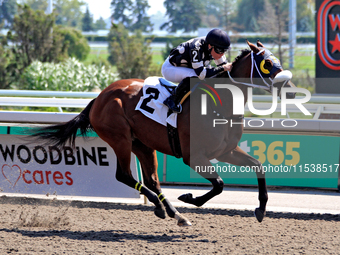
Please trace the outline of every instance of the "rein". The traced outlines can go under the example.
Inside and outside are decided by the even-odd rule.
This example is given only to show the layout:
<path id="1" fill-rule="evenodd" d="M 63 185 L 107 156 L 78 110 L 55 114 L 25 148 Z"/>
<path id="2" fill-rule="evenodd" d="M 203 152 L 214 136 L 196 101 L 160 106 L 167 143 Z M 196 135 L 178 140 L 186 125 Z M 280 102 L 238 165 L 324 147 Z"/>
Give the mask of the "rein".
<path id="1" fill-rule="evenodd" d="M 254 60 L 253 52 L 251 50 L 251 76 L 250 74 L 251 83 L 239 82 L 235 81 L 230 74 L 229 70 L 228 72 L 227 70 L 230 80 L 231 78 L 231 81 L 237 84 L 241 84 L 247 86 L 255 88 L 260 88 L 265 90 L 269 92 L 271 92 L 271 87 L 265 80 L 259 71 L 257 66 Z M 253 83 L 254 65 L 255 67 L 257 72 L 266 86 L 262 85 L 258 85 Z M 261 51 L 256 54 L 258 55 L 264 51 L 265 50 L 261 50 Z M 272 80 L 270 77 L 269 79 L 272 81 Z"/>

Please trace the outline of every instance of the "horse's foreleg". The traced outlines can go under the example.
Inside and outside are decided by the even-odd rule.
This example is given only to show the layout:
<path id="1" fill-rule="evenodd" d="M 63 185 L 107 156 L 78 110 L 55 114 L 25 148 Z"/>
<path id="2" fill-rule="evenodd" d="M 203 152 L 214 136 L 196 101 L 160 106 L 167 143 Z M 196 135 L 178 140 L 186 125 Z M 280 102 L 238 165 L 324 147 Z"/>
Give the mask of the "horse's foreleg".
<path id="1" fill-rule="evenodd" d="M 256 173 L 258 182 L 259 197 L 258 197 L 260 204 L 259 208 L 256 208 L 255 213 L 256 218 L 260 222 L 262 221 L 265 215 L 267 200 L 268 202 L 268 197 L 265 176 L 265 172 L 263 171 L 263 167 L 260 161 L 257 160 L 243 151 L 240 147 L 236 147 L 234 150 L 216 159 L 220 161 L 225 162 L 239 166 L 248 166 L 252 169 L 256 169 Z"/>
<path id="2" fill-rule="evenodd" d="M 213 186 L 213 189 L 205 194 L 201 196 L 197 197 L 192 197 L 194 196 L 190 193 L 181 195 L 178 199 L 184 202 L 192 204 L 197 206 L 201 206 L 214 197 L 222 192 L 224 184 L 223 181 L 217 173 L 213 171 L 209 172 L 203 171 L 195 171 L 199 174 L 211 182 Z M 191 164 L 190 162 L 191 167 L 193 167 L 197 166 L 201 169 L 203 168 L 208 169 L 212 166 L 211 165 L 210 161 L 204 156 L 199 156 L 195 157 L 191 156 Z"/>
<path id="3" fill-rule="evenodd" d="M 156 193 L 160 201 L 164 206 L 169 217 L 174 218 L 178 221 L 178 226 L 191 226 L 190 222 L 187 218 L 180 214 L 165 196 L 162 192 L 160 185 L 158 176 L 157 171 L 157 160 L 156 151 L 142 144 L 139 140 L 134 140 L 132 150 L 139 160 L 141 164 L 143 175 L 145 185 L 152 191 Z"/>

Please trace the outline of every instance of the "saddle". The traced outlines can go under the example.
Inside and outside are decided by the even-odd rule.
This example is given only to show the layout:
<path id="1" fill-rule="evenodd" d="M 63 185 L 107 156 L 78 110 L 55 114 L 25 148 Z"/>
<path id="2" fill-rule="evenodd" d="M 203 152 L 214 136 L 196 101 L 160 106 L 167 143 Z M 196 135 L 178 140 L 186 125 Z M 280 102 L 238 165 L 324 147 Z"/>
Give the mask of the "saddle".
<path id="1" fill-rule="evenodd" d="M 167 80 L 163 78 L 159 78 L 159 83 L 160 81 L 161 86 L 165 87 L 170 93 L 171 94 L 173 95 L 175 90 L 178 85 L 174 84 L 174 83 Z M 190 90 L 188 91 L 182 95 L 177 95 L 182 98 L 179 99 L 181 105 L 191 93 L 191 90 Z"/>
<path id="2" fill-rule="evenodd" d="M 160 84 L 164 87 L 172 94 L 172 93 L 177 86 L 175 83 L 169 81 L 164 78 L 159 78 L 159 80 Z"/>

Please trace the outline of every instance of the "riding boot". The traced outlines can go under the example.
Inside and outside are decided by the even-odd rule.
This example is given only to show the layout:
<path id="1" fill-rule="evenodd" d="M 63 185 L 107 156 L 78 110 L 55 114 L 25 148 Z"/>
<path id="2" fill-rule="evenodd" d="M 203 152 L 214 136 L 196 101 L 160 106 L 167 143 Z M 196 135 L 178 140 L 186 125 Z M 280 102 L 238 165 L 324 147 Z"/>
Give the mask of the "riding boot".
<path id="1" fill-rule="evenodd" d="M 179 105 L 180 101 L 183 97 L 190 89 L 190 77 L 187 77 L 181 81 L 175 89 L 174 93 L 167 98 L 163 103 L 164 104 L 167 106 L 174 112 L 180 113 L 182 109 L 182 107 L 183 106 Z"/>

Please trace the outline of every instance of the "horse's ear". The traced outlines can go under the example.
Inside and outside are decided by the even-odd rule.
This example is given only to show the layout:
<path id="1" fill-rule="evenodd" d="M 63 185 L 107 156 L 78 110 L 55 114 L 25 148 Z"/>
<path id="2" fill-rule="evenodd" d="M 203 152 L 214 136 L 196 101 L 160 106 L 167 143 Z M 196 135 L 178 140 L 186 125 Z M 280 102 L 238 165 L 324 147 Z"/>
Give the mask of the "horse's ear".
<path id="1" fill-rule="evenodd" d="M 261 40 L 257 40 L 257 46 L 260 47 L 265 48 L 264 45 L 259 41 Z"/>
<path id="2" fill-rule="evenodd" d="M 251 49 L 254 53 L 258 53 L 260 51 L 258 47 L 251 43 L 247 40 L 246 41 L 247 43 Z"/>

